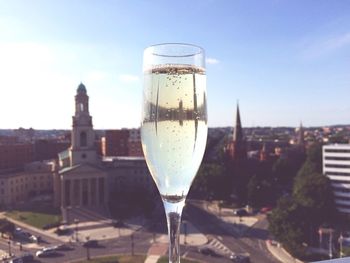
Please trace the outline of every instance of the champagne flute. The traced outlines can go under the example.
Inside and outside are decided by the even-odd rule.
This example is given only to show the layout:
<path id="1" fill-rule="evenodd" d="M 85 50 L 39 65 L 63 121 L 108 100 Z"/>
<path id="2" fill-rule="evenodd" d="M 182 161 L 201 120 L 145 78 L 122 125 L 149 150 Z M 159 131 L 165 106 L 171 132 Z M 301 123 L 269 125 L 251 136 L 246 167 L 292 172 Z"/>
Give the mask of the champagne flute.
<path id="1" fill-rule="evenodd" d="M 143 65 L 144 81 L 141 132 L 142 146 L 148 167 L 162 198 L 167 219 L 169 242 L 169 263 L 180 263 L 179 238 L 181 215 L 189 189 L 201 163 L 205 149 L 207 137 L 207 114 L 206 91 L 205 57 L 204 50 L 200 47 L 194 45 L 178 43 L 165 43 L 151 46 L 145 49 Z"/>

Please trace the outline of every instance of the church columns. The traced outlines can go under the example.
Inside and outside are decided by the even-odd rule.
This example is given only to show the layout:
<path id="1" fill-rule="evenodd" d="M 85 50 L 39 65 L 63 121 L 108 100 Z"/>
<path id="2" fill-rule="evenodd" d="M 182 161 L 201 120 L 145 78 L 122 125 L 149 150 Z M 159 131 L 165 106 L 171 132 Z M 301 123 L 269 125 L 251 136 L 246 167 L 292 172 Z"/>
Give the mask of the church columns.
<path id="1" fill-rule="evenodd" d="M 91 187 L 92 189 L 91 185 L 91 181 L 92 179 L 90 178 L 88 179 L 87 180 L 87 184 L 88 200 L 88 205 L 91 206 L 92 204 Z"/>
<path id="2" fill-rule="evenodd" d="M 75 205 L 74 194 L 74 184 L 75 184 L 74 180 L 69 180 L 70 184 L 70 188 L 69 199 L 70 199 L 69 204 L 70 206 L 74 206 Z"/>
<path id="3" fill-rule="evenodd" d="M 83 199 L 83 192 L 82 185 L 82 181 L 83 180 L 79 179 L 79 206 L 82 206 L 83 205 L 82 201 Z"/>
<path id="4" fill-rule="evenodd" d="M 100 176 L 94 175 L 94 177 L 87 176 L 86 178 L 69 179 L 61 177 L 60 187 L 61 189 L 60 201 L 62 207 L 71 207 L 98 206 L 103 205 L 107 202 L 108 198 L 107 187 L 107 182 L 105 176 Z"/>
<path id="5" fill-rule="evenodd" d="M 100 203 L 100 197 L 99 180 L 100 179 L 96 178 L 95 191 L 96 189 L 96 205 L 99 205 Z"/>
<path id="6" fill-rule="evenodd" d="M 66 207 L 66 191 L 65 184 L 65 180 L 61 179 L 61 204 L 62 207 Z"/>

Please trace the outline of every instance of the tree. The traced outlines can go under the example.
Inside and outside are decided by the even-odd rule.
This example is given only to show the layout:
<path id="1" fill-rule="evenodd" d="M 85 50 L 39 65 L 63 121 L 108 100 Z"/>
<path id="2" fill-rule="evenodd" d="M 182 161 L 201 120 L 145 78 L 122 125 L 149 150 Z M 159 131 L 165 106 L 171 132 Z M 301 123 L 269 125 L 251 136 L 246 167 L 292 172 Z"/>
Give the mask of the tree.
<path id="1" fill-rule="evenodd" d="M 272 173 L 275 180 L 278 184 L 289 190 L 292 188 L 293 182 L 294 179 L 298 172 L 298 171 L 303 164 L 305 160 L 305 154 L 302 152 L 298 151 L 295 149 L 290 149 L 286 154 L 286 156 L 280 157 L 274 164 L 272 168 Z"/>
<path id="2" fill-rule="evenodd" d="M 254 175 L 250 180 L 247 186 L 247 198 L 248 204 L 252 206 L 253 207 L 261 207 L 265 205 L 270 205 L 272 204 L 274 199 L 275 199 L 275 195 L 276 191 L 273 188 L 271 184 L 268 180 L 260 178 L 256 175 Z"/>
<path id="3" fill-rule="evenodd" d="M 8 233 L 12 235 L 12 233 L 13 233 L 15 229 L 15 225 L 11 222 L 4 218 L 5 219 L 0 219 L 0 229 L 1 235 L 2 237 L 4 233 Z"/>
<path id="4" fill-rule="evenodd" d="M 292 198 L 286 197 L 282 197 L 278 202 L 276 208 L 272 210 L 272 213 L 268 215 L 269 226 L 269 230 L 274 236 L 278 240 L 282 243 L 282 245 L 294 255 L 299 256 L 303 255 L 304 251 L 302 244 L 305 239 L 305 231 L 303 210 L 298 204 L 294 202 Z"/>
<path id="5" fill-rule="evenodd" d="M 310 219 L 314 224 L 318 225 L 324 223 L 333 223 L 337 214 L 338 214 L 335 207 L 334 198 L 330 182 L 328 178 L 318 173 L 313 173 L 306 176 L 299 176 L 296 178 L 293 190 L 293 198 L 297 203 L 306 208 L 310 210 Z"/>
<path id="6" fill-rule="evenodd" d="M 228 175 L 227 174 L 224 166 L 220 164 L 206 163 L 202 163 L 202 164 L 192 185 L 190 193 L 192 197 L 208 199 L 211 198 L 217 199 L 224 200 L 228 199 L 231 193 L 232 189 L 232 184 Z"/>
<path id="7" fill-rule="evenodd" d="M 283 198 L 279 201 L 277 206 L 269 217 L 270 229 L 277 239 L 281 241 L 290 252 L 297 256 L 301 256 L 303 253 L 302 243 L 313 244 L 317 239 L 317 231 L 320 226 L 324 224 L 331 225 L 335 222 L 341 219 L 335 207 L 331 185 L 329 179 L 321 174 L 322 166 L 322 144 L 315 144 L 309 148 L 306 160 L 294 180 L 292 195 L 288 198 Z"/>

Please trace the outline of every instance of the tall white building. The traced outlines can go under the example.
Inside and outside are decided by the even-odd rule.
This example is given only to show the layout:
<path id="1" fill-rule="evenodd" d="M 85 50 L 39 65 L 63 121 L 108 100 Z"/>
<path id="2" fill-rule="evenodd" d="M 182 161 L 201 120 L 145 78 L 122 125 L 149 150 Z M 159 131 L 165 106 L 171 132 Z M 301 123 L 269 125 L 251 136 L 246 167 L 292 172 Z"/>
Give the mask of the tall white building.
<path id="1" fill-rule="evenodd" d="M 331 184 L 333 189 L 336 206 L 339 211 L 345 213 L 350 214 L 350 144 L 334 144 L 332 145 L 327 145 L 323 146 L 323 174 L 327 176 L 331 180 Z"/>

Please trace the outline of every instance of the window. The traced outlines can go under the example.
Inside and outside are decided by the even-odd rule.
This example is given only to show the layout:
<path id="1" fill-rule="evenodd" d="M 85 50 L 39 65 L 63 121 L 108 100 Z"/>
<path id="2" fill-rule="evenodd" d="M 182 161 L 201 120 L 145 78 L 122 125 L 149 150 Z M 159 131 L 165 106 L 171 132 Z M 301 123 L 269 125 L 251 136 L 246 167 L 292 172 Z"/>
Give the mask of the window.
<path id="1" fill-rule="evenodd" d="M 325 159 L 326 160 L 336 160 L 345 161 L 349 161 L 350 159 L 350 157 L 330 157 L 326 156 Z"/>
<path id="2" fill-rule="evenodd" d="M 350 149 L 325 149 L 325 152 L 336 153 L 350 153 Z"/>
<path id="3" fill-rule="evenodd" d="M 325 175 L 328 176 L 338 176 L 336 175 L 341 176 L 350 176 L 350 170 L 349 173 L 337 172 L 326 172 Z"/>
<path id="4" fill-rule="evenodd" d="M 87 145 L 87 135 L 85 131 L 84 131 L 80 133 L 80 146 L 82 147 L 86 147 Z"/>
<path id="5" fill-rule="evenodd" d="M 346 165 L 334 164 L 326 164 L 325 167 L 330 168 L 350 168 L 350 165 Z"/>

